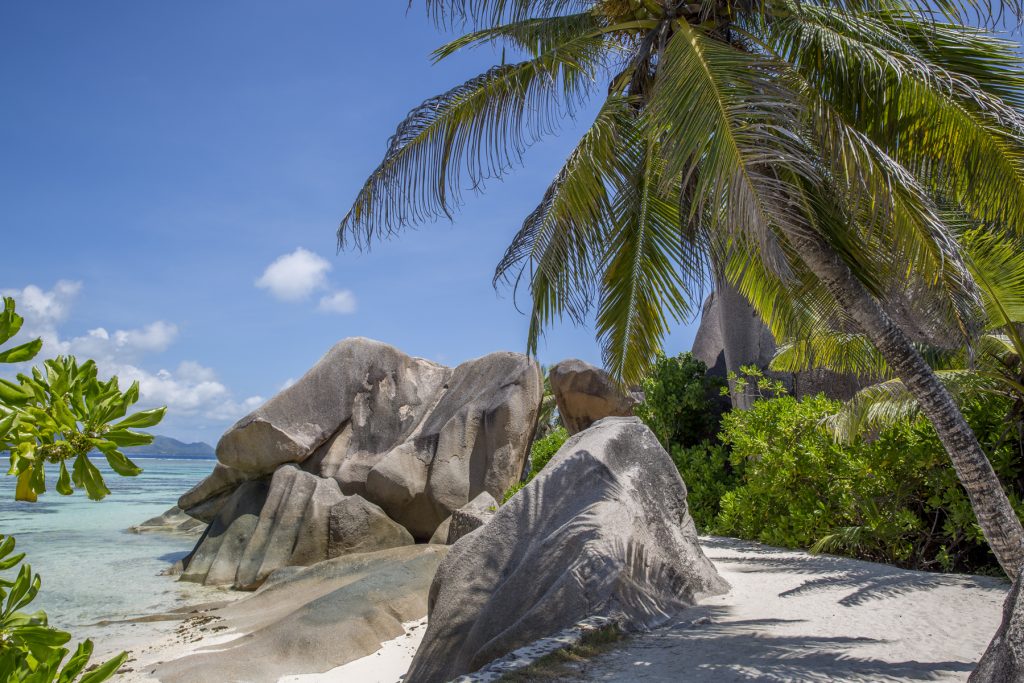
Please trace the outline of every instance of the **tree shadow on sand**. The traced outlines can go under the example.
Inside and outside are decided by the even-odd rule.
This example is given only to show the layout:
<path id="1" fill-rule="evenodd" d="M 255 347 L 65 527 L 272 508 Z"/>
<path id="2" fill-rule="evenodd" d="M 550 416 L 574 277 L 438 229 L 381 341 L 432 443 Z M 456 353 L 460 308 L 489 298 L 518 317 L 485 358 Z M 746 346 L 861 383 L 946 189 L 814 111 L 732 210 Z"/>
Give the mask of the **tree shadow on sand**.
<path id="1" fill-rule="evenodd" d="M 918 591 L 929 591 L 941 587 L 977 589 L 1006 593 L 1008 582 L 998 578 L 967 575 L 945 574 L 907 570 L 891 566 L 829 555 L 811 555 L 734 539 L 713 537 L 701 539 L 701 545 L 716 564 L 727 563 L 732 571 L 755 573 L 767 571 L 812 575 L 816 577 L 780 594 L 783 598 L 821 591 L 851 589 L 851 593 L 837 601 L 840 605 L 855 606 L 878 600 Z M 742 550 L 744 554 L 742 558 L 716 554 L 718 550 Z"/>
<path id="2" fill-rule="evenodd" d="M 599 657 L 578 667 L 578 677 L 565 680 L 612 681 L 683 681 L 698 683 L 738 681 L 879 682 L 933 681 L 971 672 L 974 662 L 954 661 L 926 662 L 913 661 L 891 662 L 855 655 L 856 648 L 885 642 L 869 638 L 797 636 L 770 636 L 763 633 L 765 627 L 796 622 L 800 620 L 768 619 L 717 622 L 727 616 L 728 609 L 700 606 L 687 615 L 695 619 L 631 640 L 621 649 Z"/>

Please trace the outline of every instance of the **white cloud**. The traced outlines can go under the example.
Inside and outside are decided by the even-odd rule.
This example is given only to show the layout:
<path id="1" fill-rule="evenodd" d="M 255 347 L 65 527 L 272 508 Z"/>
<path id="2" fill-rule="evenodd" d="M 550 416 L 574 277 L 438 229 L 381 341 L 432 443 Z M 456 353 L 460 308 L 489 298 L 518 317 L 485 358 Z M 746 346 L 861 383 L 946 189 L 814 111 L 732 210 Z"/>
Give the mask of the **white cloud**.
<path id="1" fill-rule="evenodd" d="M 19 290 L 1 290 L 0 294 L 16 298 L 17 311 L 25 320 L 18 342 L 41 336 L 45 344 L 40 358 L 70 354 L 95 360 L 102 377 L 118 376 L 123 390 L 134 381 L 140 382 L 140 409 L 166 405 L 173 416 L 218 420 L 235 420 L 264 402 L 261 396 L 253 396 L 240 400 L 235 399 L 231 391 L 217 379 L 215 371 L 192 360 L 181 361 L 174 370 L 161 369 L 155 372 L 143 368 L 145 355 L 166 351 L 178 339 L 177 325 L 163 321 L 156 321 L 138 328 L 109 330 L 103 327 L 96 327 L 79 336 L 63 339 L 59 329 L 81 289 L 81 283 L 61 280 L 48 292 L 33 284 Z M 5 372 L 22 372 L 31 362 L 5 368 Z"/>
<path id="2" fill-rule="evenodd" d="M 21 290 L 6 289 L 0 292 L 3 296 L 10 296 L 16 299 L 19 314 L 52 324 L 65 319 L 72 303 L 81 288 L 81 282 L 74 281 L 59 280 L 51 291 L 44 291 L 36 285 L 29 285 Z"/>
<path id="3" fill-rule="evenodd" d="M 327 313 L 350 314 L 355 312 L 357 305 L 356 298 L 353 292 L 349 290 L 341 290 L 332 293 L 321 298 L 318 305 L 318 310 Z"/>
<path id="4" fill-rule="evenodd" d="M 267 289 L 278 299 L 286 301 L 300 301 L 307 298 L 313 291 L 327 287 L 326 275 L 331 269 L 331 264 L 324 258 L 299 246 L 294 252 L 280 256 L 266 268 L 263 274 L 254 284 L 258 287 Z"/>

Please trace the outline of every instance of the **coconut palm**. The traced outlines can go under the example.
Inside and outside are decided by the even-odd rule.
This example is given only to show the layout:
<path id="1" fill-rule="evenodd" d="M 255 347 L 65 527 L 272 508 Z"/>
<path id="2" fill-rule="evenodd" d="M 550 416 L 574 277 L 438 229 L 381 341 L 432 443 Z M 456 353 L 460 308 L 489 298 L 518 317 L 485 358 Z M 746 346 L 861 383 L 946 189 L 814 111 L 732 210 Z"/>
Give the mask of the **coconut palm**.
<path id="1" fill-rule="evenodd" d="M 800 337 L 822 319 L 862 332 L 918 401 L 945 445 L 996 556 L 1011 577 L 1024 559 L 1024 531 L 981 448 L 948 392 L 888 313 L 891 292 L 913 291 L 934 304 L 928 310 L 966 340 L 976 333 L 979 296 L 944 210 L 950 209 L 999 231 L 1024 231 L 1024 81 L 1013 45 L 982 31 L 940 21 L 910 0 L 846 2 L 781 0 L 738 3 L 661 0 L 426 0 L 429 13 L 445 26 L 468 26 L 472 31 L 436 51 L 436 60 L 477 45 L 502 45 L 502 63 L 412 110 L 391 139 L 383 161 L 365 183 L 339 228 L 339 247 L 391 236 L 412 225 L 453 215 L 467 185 L 478 190 L 520 163 L 527 148 L 577 114 L 590 97 L 602 98 L 594 121 L 513 239 L 494 277 L 528 283 L 531 305 L 528 347 L 533 352 L 545 327 L 566 316 L 581 322 L 593 317 L 609 372 L 624 382 L 636 382 L 655 359 L 672 320 L 688 319 L 708 280 L 729 281 L 749 299 L 778 338 Z M 943 0 L 940 8 L 953 18 L 980 9 L 971 0 Z M 506 48 L 519 60 L 505 62 Z"/>
<path id="2" fill-rule="evenodd" d="M 969 257 L 968 264 L 982 291 L 986 323 L 983 333 L 967 345 L 947 347 L 918 343 L 918 350 L 933 369 L 937 378 L 960 404 L 989 395 L 1009 398 L 1012 406 L 1008 427 L 1020 427 L 1024 418 L 1024 338 L 1021 327 L 1024 322 L 1024 241 L 997 238 L 987 233 L 974 231 L 966 234 L 963 240 Z M 819 332 L 814 335 L 780 345 L 772 364 L 773 369 L 786 372 L 823 368 L 877 381 L 857 393 L 830 422 L 837 437 L 843 440 L 901 421 L 920 418 L 921 405 L 900 378 L 894 377 L 886 362 L 863 334 L 838 331 Z"/>

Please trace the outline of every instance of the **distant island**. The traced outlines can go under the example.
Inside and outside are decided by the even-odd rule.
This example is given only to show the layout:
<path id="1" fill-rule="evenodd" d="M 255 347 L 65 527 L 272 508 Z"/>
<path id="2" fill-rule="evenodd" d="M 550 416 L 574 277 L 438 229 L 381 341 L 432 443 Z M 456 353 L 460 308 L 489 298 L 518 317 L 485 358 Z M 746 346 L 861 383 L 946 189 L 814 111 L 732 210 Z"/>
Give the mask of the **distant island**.
<path id="1" fill-rule="evenodd" d="M 215 449 L 210 445 L 204 442 L 186 443 L 170 437 L 156 435 L 152 443 L 148 445 L 127 447 L 121 449 L 128 457 L 160 457 L 197 459 L 215 459 Z"/>

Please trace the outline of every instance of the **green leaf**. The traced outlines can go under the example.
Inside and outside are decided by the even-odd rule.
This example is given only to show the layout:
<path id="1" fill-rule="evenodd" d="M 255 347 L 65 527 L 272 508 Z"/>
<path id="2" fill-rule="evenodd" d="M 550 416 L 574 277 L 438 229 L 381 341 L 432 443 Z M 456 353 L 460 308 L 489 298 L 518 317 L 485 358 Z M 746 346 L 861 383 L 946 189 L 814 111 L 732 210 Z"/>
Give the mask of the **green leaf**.
<path id="1" fill-rule="evenodd" d="M 24 387 L 5 379 L 0 378 L 0 402 L 10 405 L 16 405 L 25 402 L 33 396 L 32 392 Z"/>
<path id="2" fill-rule="evenodd" d="M 23 323 L 23 318 L 15 313 L 15 302 L 13 298 L 9 297 L 3 297 L 4 308 L 0 315 L 0 343 L 4 343 L 18 333 Z"/>
<path id="3" fill-rule="evenodd" d="M 89 498 L 93 500 L 101 500 L 110 492 L 104 482 L 101 474 L 85 454 L 80 454 L 75 458 L 72 477 L 75 484 L 80 488 L 85 489 Z"/>
<path id="4" fill-rule="evenodd" d="M 77 646 L 76 652 L 71 657 L 61 671 L 56 683 L 71 683 L 85 667 L 88 663 L 93 651 L 93 644 L 91 640 L 87 640 Z"/>
<path id="5" fill-rule="evenodd" d="M 146 428 L 155 426 L 162 420 L 166 412 L 166 407 L 137 412 L 127 417 L 114 425 L 113 429 L 118 430 L 136 428 Z"/>
<path id="6" fill-rule="evenodd" d="M 37 502 L 37 495 L 32 485 L 32 480 L 33 468 L 29 467 L 18 474 L 15 495 L 15 500 L 27 502 Z"/>
<path id="7" fill-rule="evenodd" d="M 145 445 L 151 444 L 154 438 L 152 435 L 128 430 L 115 429 L 104 434 L 105 439 L 121 447 L 127 447 Z"/>
<path id="8" fill-rule="evenodd" d="M 128 656 L 128 652 L 123 652 L 116 656 L 85 675 L 81 678 L 79 683 L 100 683 L 107 680 L 117 672 L 117 671 L 126 660 Z"/>
<path id="9" fill-rule="evenodd" d="M 71 637 L 70 634 L 59 630 L 43 626 L 24 626 L 16 630 L 17 637 L 29 645 L 39 645 L 49 647 L 58 647 L 69 641 Z"/>
<path id="10" fill-rule="evenodd" d="M 28 361 L 35 357 L 41 349 L 43 343 L 41 339 L 34 340 L 4 351 L 0 351 L 0 363 L 14 363 Z"/>
<path id="11" fill-rule="evenodd" d="M 64 460 L 59 463 L 59 476 L 55 489 L 61 495 L 70 495 L 73 493 L 73 489 L 71 485 L 71 479 Z"/>
<path id="12" fill-rule="evenodd" d="M 101 448 L 111 468 L 118 474 L 122 476 L 136 476 L 143 471 L 115 447 L 111 447 Z"/>

